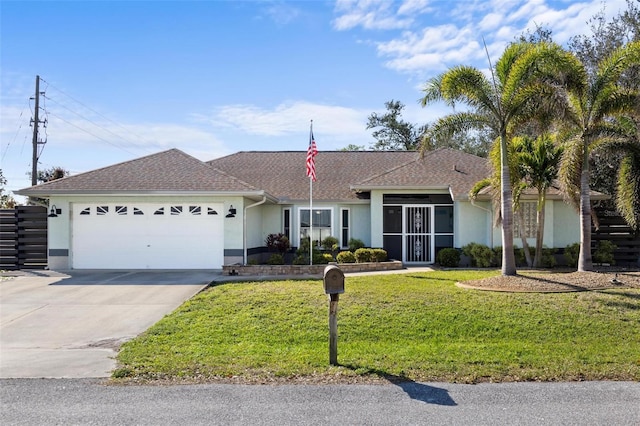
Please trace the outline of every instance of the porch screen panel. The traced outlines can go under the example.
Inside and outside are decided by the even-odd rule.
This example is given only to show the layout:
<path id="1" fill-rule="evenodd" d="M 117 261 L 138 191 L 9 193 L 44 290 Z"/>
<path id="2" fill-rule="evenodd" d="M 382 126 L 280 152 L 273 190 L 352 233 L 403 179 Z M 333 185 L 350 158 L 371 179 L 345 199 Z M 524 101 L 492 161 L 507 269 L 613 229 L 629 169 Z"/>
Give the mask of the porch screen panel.
<path id="1" fill-rule="evenodd" d="M 389 259 L 402 260 L 402 235 L 383 235 L 383 247 L 387 254 Z"/>

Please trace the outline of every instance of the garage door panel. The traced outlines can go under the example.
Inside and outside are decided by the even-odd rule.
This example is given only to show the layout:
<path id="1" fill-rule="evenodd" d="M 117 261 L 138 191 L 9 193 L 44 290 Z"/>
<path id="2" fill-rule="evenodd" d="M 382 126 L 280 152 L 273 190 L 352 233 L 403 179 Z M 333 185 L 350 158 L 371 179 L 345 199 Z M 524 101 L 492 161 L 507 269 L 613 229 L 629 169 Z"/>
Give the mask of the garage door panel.
<path id="1" fill-rule="evenodd" d="M 120 204 L 80 205 L 74 206 L 72 233 L 73 267 L 78 268 L 112 269 L 116 268 L 137 269 L 209 269 L 222 267 L 224 251 L 222 215 L 209 213 L 222 211 L 222 204 Z"/>

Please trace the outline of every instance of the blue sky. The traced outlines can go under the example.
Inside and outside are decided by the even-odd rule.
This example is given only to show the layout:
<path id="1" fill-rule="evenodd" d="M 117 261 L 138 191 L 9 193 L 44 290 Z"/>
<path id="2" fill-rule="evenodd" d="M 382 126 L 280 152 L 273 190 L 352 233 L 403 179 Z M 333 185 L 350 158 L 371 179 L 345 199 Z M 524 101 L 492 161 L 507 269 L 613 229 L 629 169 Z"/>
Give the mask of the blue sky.
<path id="1" fill-rule="evenodd" d="M 571 36 L 590 32 L 586 22 L 604 7 L 608 18 L 627 8 L 624 0 L 529 0 L 279 1 L 0 1 L 0 156 L 8 191 L 30 186 L 32 128 L 28 125 L 32 116 L 36 74 L 41 76 L 41 119 L 46 116 L 48 124 L 39 134 L 48 140 L 39 158 L 39 168 L 62 166 L 75 174 L 176 147 L 204 161 L 242 150 L 306 150 L 311 118 L 314 122 L 314 133 L 319 150 L 336 150 L 351 144 L 369 146 L 374 140 L 365 125 L 371 112 L 384 112 L 384 102 L 395 98 L 406 105 L 404 119 L 419 124 L 430 122 L 448 111 L 442 106 L 419 107 L 420 88 L 428 79 L 455 65 L 465 64 L 487 69 L 483 38 L 494 61 L 506 46 L 524 31 L 542 25 L 552 29 L 555 41 L 564 45 Z"/>

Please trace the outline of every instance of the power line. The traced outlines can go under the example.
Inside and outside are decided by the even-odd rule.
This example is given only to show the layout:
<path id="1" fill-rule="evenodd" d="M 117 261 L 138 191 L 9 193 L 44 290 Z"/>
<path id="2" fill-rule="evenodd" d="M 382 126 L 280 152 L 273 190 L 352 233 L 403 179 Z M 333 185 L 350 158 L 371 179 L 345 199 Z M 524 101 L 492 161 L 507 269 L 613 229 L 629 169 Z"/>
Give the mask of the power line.
<path id="1" fill-rule="evenodd" d="M 22 129 L 23 123 L 22 119 L 24 112 L 26 108 L 29 104 L 30 103 L 26 102 L 21 111 L 18 118 L 18 124 L 19 122 L 18 128 L 16 131 L 12 140 L 8 142 L 2 153 L 1 159 L 3 162 L 5 158 L 10 146 L 15 142 L 21 129 Z"/>
<path id="2" fill-rule="evenodd" d="M 74 114 L 84 120 L 90 123 L 94 126 L 118 138 L 135 145 L 134 143 L 128 140 L 122 136 L 98 124 L 89 118 L 71 109 L 65 105 L 56 101 L 49 97 L 45 96 L 45 98 L 59 106 Z M 110 143 L 114 146 L 120 146 L 113 143 Z M 59 118 L 59 116 L 55 116 Z M 53 113 L 50 114 L 54 115 Z"/>
<path id="3" fill-rule="evenodd" d="M 137 155 L 136 154 L 130 151 L 125 148 L 115 144 L 106 139 L 99 136 L 93 133 L 86 129 L 82 128 L 75 124 L 51 112 L 49 114 L 74 127 L 92 136 L 117 148 L 121 149 L 130 154 L 135 155 Z"/>
<path id="4" fill-rule="evenodd" d="M 93 113 L 107 121 L 114 124 L 134 136 L 138 141 L 147 142 L 149 141 L 132 131 L 123 125 L 104 115 L 63 91 L 54 85 L 46 81 L 48 87 L 52 88 Z M 94 125 L 123 140 L 130 143 L 136 144 L 126 138 L 114 132 L 99 125 L 88 118 L 73 110 L 52 98 L 47 98 L 51 101 L 84 119 L 88 121 Z M 145 151 L 150 152 L 146 148 Z"/>

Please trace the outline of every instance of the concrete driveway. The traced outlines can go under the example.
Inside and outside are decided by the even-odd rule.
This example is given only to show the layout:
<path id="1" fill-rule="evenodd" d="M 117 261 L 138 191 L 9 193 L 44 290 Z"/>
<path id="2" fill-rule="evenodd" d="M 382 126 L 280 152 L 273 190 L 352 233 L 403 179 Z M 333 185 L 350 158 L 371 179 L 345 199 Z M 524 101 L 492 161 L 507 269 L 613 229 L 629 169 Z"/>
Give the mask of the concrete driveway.
<path id="1" fill-rule="evenodd" d="M 213 271 L 76 271 L 65 273 L 46 271 L 30 271 L 8 278 L 0 278 L 0 378 L 73 378 L 108 377 L 116 365 L 114 358 L 121 343 L 138 335 L 207 286 L 221 272 Z"/>

